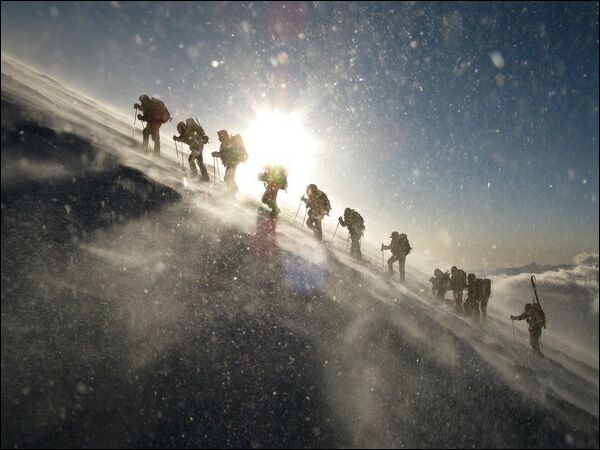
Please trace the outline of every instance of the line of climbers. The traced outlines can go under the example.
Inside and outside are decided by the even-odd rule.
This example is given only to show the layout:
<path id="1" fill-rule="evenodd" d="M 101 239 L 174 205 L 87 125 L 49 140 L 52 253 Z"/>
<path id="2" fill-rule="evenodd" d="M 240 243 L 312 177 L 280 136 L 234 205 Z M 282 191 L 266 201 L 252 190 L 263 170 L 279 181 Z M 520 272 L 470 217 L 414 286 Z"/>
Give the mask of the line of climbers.
<path id="1" fill-rule="evenodd" d="M 472 272 L 467 276 L 463 270 L 453 266 L 450 273 L 435 269 L 434 276 L 430 278 L 433 295 L 442 302 L 447 291 L 452 289 L 456 311 L 477 321 L 487 319 L 487 307 L 491 292 L 491 280 L 478 278 Z M 194 176 L 198 175 L 196 164 L 200 170 L 200 182 L 209 182 L 210 178 L 203 160 L 203 148 L 210 140 L 197 119 L 189 118 L 184 122 L 177 123 L 178 136 L 173 136 L 173 140 L 189 146 L 190 152 L 188 160 L 191 172 Z M 153 140 L 155 154 L 160 154 L 160 127 L 165 123 L 172 120 L 169 111 L 161 100 L 144 95 L 140 95 L 139 102 L 134 104 L 134 109 L 142 112 L 135 117 L 146 124 L 142 132 L 144 146 L 147 152 L 150 136 Z M 237 166 L 249 158 L 240 134 L 231 136 L 227 130 L 218 130 L 217 135 L 220 143 L 220 150 L 212 153 L 213 158 L 220 158 L 226 169 L 224 179 L 230 193 L 236 193 L 239 189 L 235 181 Z M 301 202 L 305 202 L 307 217 L 306 224 L 318 241 L 322 241 L 322 221 L 331 210 L 331 204 L 326 194 L 318 188 L 316 184 L 309 184 L 306 189 L 306 196 L 301 196 Z M 258 175 L 258 180 L 264 182 L 265 190 L 261 200 L 271 211 L 271 216 L 276 218 L 280 211 L 277 205 L 277 197 L 279 190 L 286 190 L 288 171 L 280 166 L 270 166 Z M 393 264 L 398 261 L 400 280 L 403 284 L 405 280 L 405 262 L 412 249 L 406 235 L 393 231 L 389 245 L 381 244 L 382 258 L 384 250 L 391 250 L 392 255 L 387 262 L 390 277 L 393 275 Z M 343 217 L 338 218 L 339 225 L 348 229 L 351 244 L 350 255 L 357 260 L 362 260 L 360 242 L 365 230 L 364 218 L 355 209 L 345 208 Z M 541 329 L 546 326 L 544 314 L 539 303 L 526 304 L 524 313 L 518 316 L 511 316 L 511 320 L 526 320 L 529 325 L 530 343 L 535 352 L 541 355 L 540 345 Z M 467 296 L 463 303 L 463 293 L 466 288 Z"/>
<path id="2" fill-rule="evenodd" d="M 478 278 L 472 273 L 466 275 L 464 271 L 453 266 L 450 272 L 443 272 L 438 268 L 434 270 L 434 276 L 430 278 L 433 296 L 439 300 L 444 301 L 446 292 L 450 289 L 453 293 L 455 310 L 459 313 L 471 318 L 475 321 L 487 321 L 487 308 L 491 293 L 491 280 L 487 278 Z M 534 352 L 538 355 L 543 356 L 540 346 L 542 328 L 546 327 L 545 315 L 538 301 L 525 304 L 525 311 L 519 316 L 510 315 L 511 320 L 526 320 L 529 326 L 530 344 Z M 463 293 L 466 288 L 467 294 L 463 303 Z"/>
<path id="3" fill-rule="evenodd" d="M 456 311 L 472 318 L 477 321 L 480 319 L 487 320 L 487 306 L 491 293 L 491 280 L 484 278 L 477 278 L 475 274 L 471 273 L 467 275 L 463 270 L 453 266 L 450 272 L 442 272 L 439 268 L 434 270 L 434 276 L 429 280 L 432 285 L 432 293 L 438 300 L 443 301 L 448 290 L 453 291 L 454 304 Z M 463 293 L 466 288 L 467 294 L 466 298 L 463 303 Z"/>
<path id="4" fill-rule="evenodd" d="M 209 182 L 210 178 L 203 160 L 203 147 L 209 142 L 209 138 L 197 119 L 189 118 L 184 122 L 178 122 L 177 127 L 178 135 L 173 136 L 173 140 L 189 146 L 190 152 L 188 161 L 192 175 L 197 176 L 200 168 L 200 182 Z M 160 127 L 165 123 L 172 120 L 169 111 L 161 100 L 144 95 L 140 95 L 138 103 L 134 103 L 134 109 L 142 112 L 136 118 L 146 123 L 142 132 L 144 148 L 148 149 L 150 136 L 154 140 L 154 154 L 160 154 Z M 239 189 L 235 181 L 236 167 L 249 158 L 240 134 L 230 135 L 227 130 L 218 130 L 217 135 L 220 143 L 220 150 L 212 153 L 213 158 L 220 158 L 226 169 L 224 179 L 230 193 L 236 193 Z M 327 195 L 314 184 L 309 184 L 306 189 L 306 196 L 301 196 L 301 202 L 305 203 L 308 218 L 306 224 L 318 241 L 322 241 L 322 221 L 331 210 L 331 205 Z M 277 217 L 280 211 L 277 205 L 278 190 L 287 190 L 287 170 L 280 166 L 270 166 L 258 175 L 258 180 L 264 182 L 265 190 L 261 201 L 270 208 L 272 217 Z M 346 208 L 343 216 L 338 219 L 340 225 L 348 229 L 351 244 L 350 255 L 357 260 L 362 260 L 360 242 L 365 230 L 364 218 L 354 209 Z M 406 236 L 395 231 L 391 236 L 392 240 L 389 246 L 382 245 L 382 251 L 389 248 L 392 252 L 392 257 L 388 260 L 389 274 L 393 275 L 393 263 L 399 261 L 400 281 L 405 282 L 405 260 L 411 249 Z"/>
<path id="5" fill-rule="evenodd" d="M 149 138 L 152 137 L 154 144 L 154 154 L 160 154 L 160 127 L 165 123 L 172 120 L 170 113 L 164 103 L 158 99 L 144 94 L 139 97 L 139 102 L 133 105 L 134 109 L 142 112 L 135 117 L 141 121 L 145 122 L 145 126 L 142 131 L 144 149 L 148 150 Z M 196 164 L 200 170 L 200 181 L 209 182 L 210 178 L 203 160 L 203 147 L 209 142 L 209 138 L 197 119 L 189 118 L 184 122 L 180 122 L 176 125 L 179 136 L 173 136 L 173 140 L 189 146 L 190 150 L 188 161 L 191 171 L 194 176 L 198 175 Z M 219 151 L 211 153 L 213 157 L 219 157 L 226 169 L 224 179 L 231 193 L 239 191 L 235 179 L 237 165 L 247 160 L 248 156 L 240 134 L 230 136 L 227 130 L 220 130 L 216 133 L 221 144 Z"/>

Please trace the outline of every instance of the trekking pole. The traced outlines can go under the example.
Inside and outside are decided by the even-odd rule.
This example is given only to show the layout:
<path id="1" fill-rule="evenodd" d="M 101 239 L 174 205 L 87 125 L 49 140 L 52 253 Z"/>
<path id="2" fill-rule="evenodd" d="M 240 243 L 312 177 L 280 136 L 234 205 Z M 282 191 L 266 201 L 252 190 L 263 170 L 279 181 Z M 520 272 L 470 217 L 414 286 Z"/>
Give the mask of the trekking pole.
<path id="1" fill-rule="evenodd" d="M 217 158 L 213 157 L 213 183 L 216 184 L 216 159 Z"/>
<path id="2" fill-rule="evenodd" d="M 515 320 L 511 319 L 513 335 L 513 340 L 515 344 L 516 342 L 515 329 L 514 325 L 514 321 Z"/>
<path id="3" fill-rule="evenodd" d="M 385 251 L 382 247 L 381 251 L 382 255 L 382 269 L 385 270 L 384 257 Z"/>
<path id="4" fill-rule="evenodd" d="M 346 252 L 348 251 L 348 247 L 350 235 L 349 232 L 347 237 L 345 250 Z"/>
<path id="5" fill-rule="evenodd" d="M 137 111 L 134 107 L 134 121 L 133 125 L 132 140 L 134 140 L 135 131 L 135 127 L 137 118 Z"/>
<path id="6" fill-rule="evenodd" d="M 179 155 L 181 159 L 181 162 L 179 163 L 179 159 L 178 158 L 178 163 L 181 165 L 182 170 L 185 172 L 184 156 L 183 147 L 183 143 L 180 143 L 179 151 Z"/>
<path id="7" fill-rule="evenodd" d="M 174 142 L 176 153 L 177 161 L 179 167 L 180 165 L 179 151 L 178 148 L 177 143 L 175 140 Z"/>
<path id="8" fill-rule="evenodd" d="M 215 158 L 217 165 L 217 172 L 219 180 L 220 180 L 220 165 L 217 158 L 215 156 Z"/>
<path id="9" fill-rule="evenodd" d="M 337 230 L 339 226 L 339 221 L 338 224 L 336 226 L 331 242 L 331 244 L 333 243 L 335 236 L 337 232 Z"/>
<path id="10" fill-rule="evenodd" d="M 305 224 L 307 212 L 308 208 L 305 208 L 305 212 L 303 220 L 301 229 L 303 229 L 304 224 Z"/>
<path id="11" fill-rule="evenodd" d="M 300 208 L 302 203 L 302 199 L 300 199 L 299 207 L 298 208 L 296 214 L 294 218 L 293 225 L 295 225 L 295 221 L 298 215 L 299 211 Z"/>

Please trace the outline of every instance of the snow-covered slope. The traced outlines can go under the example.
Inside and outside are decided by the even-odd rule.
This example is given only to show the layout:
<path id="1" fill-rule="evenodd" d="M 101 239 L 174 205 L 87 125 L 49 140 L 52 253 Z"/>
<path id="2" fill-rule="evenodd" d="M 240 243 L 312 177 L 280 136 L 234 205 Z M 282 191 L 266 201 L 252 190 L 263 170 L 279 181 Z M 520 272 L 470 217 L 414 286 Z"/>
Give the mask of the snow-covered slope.
<path id="1" fill-rule="evenodd" d="M 344 240 L 331 249 L 314 242 L 307 232 L 291 224 L 295 211 L 286 211 L 276 224 L 258 212 L 255 200 L 225 196 L 223 185 L 186 185 L 173 150 L 163 138 L 163 157 L 152 159 L 132 144 L 128 119 L 3 56 L 2 74 L 2 447 L 25 446 L 252 447 L 598 447 L 598 365 L 577 355 L 549 331 L 543 335 L 547 359 L 537 359 L 528 352 L 526 326 L 519 324 L 516 343 L 504 310 L 492 308 L 487 325 L 475 325 L 430 298 L 425 275 L 414 269 L 409 256 L 406 287 L 386 278 L 375 260 L 377 249 L 366 249 L 374 260 L 359 266 L 343 252 Z"/>

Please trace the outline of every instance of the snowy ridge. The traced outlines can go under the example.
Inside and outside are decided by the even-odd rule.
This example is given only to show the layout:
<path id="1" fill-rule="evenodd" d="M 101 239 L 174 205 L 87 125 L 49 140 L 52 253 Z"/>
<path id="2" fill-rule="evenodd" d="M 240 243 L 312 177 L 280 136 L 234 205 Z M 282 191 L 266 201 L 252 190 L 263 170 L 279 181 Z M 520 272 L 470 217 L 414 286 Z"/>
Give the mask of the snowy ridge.
<path id="1" fill-rule="evenodd" d="M 526 327 L 519 323 L 515 344 L 505 310 L 491 303 L 486 325 L 476 325 L 430 298 L 427 276 L 415 269 L 409 255 L 406 287 L 383 277 L 376 248 L 365 249 L 371 260 L 362 266 L 346 256 L 342 236 L 331 249 L 314 242 L 307 231 L 291 224 L 295 211 L 285 210 L 277 226 L 257 211 L 257 201 L 223 196 L 223 187 L 185 182 L 168 139 L 161 139 L 162 158 L 150 158 L 131 145 L 131 124 L 123 117 L 2 55 L 2 446 L 24 445 L 143 446 L 343 446 L 366 447 L 434 446 L 447 447 L 598 447 L 598 364 L 573 353 L 550 328 L 542 335 L 547 359 L 537 359 L 529 353 Z"/>

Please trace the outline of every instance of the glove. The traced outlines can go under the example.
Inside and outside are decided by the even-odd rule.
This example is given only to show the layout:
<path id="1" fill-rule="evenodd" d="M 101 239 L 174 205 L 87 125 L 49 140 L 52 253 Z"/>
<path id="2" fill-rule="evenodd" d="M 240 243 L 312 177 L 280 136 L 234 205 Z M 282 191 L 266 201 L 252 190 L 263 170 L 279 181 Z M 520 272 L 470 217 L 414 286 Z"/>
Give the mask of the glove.
<path id="1" fill-rule="evenodd" d="M 143 121 L 144 119 L 142 114 L 138 114 L 137 116 L 138 120 L 139 120 Z"/>
<path id="2" fill-rule="evenodd" d="M 180 140 L 175 134 L 173 137 L 174 142 L 175 141 L 179 141 Z"/>
<path id="3" fill-rule="evenodd" d="M 341 224 L 342 224 L 343 218 L 341 216 L 338 218 L 338 222 Z"/>
<path id="4" fill-rule="evenodd" d="M 301 197 L 301 201 L 305 202 L 305 204 L 307 200 L 304 195 Z"/>
<path id="5" fill-rule="evenodd" d="M 379 251 L 384 251 L 384 245 L 382 242 L 381 246 L 381 250 Z"/>
<path id="6" fill-rule="evenodd" d="M 221 154 L 217 151 L 215 151 L 210 154 L 214 157 L 219 157 L 220 155 Z"/>
<path id="7" fill-rule="evenodd" d="M 515 320 L 516 318 L 517 317 L 512 315 L 510 316 L 511 320 Z"/>
<path id="8" fill-rule="evenodd" d="M 137 103 L 136 103 L 133 105 L 134 109 L 138 110 L 136 109 L 141 109 L 141 105 L 140 105 Z"/>

